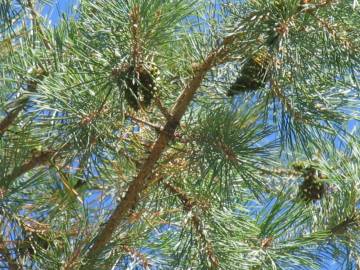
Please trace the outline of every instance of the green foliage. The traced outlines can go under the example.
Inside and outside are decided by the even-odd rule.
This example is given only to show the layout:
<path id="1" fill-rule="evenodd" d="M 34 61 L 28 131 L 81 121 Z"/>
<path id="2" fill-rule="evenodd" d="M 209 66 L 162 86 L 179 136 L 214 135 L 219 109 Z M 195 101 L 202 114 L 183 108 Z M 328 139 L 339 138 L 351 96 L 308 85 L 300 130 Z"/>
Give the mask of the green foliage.
<path id="1" fill-rule="evenodd" d="M 360 148 L 358 131 L 349 129 L 359 121 L 360 11 L 356 1 L 289 0 L 207 1 L 177 0 L 84 0 L 73 11 L 73 16 L 63 14 L 56 26 L 51 26 L 45 13 L 56 1 L 0 1 L 0 169 L 0 268 L 9 269 L 328 269 L 333 261 L 339 262 L 339 269 L 358 269 L 360 258 L 359 236 L 360 220 L 359 206 L 360 196 Z"/>

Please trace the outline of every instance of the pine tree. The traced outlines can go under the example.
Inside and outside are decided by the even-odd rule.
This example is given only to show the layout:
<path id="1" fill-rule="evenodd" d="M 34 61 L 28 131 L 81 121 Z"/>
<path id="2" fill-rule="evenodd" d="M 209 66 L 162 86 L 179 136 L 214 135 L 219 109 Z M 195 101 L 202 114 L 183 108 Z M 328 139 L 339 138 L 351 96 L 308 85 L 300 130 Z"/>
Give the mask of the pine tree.
<path id="1" fill-rule="evenodd" d="M 4 269 L 235 269 L 360 269 L 360 209 L 360 142 L 356 126 L 359 119 L 360 31 L 360 8 L 356 0 L 83 0 L 53 25 L 48 18 L 49 0 L 0 0 L 0 214 L 0 267 Z"/>

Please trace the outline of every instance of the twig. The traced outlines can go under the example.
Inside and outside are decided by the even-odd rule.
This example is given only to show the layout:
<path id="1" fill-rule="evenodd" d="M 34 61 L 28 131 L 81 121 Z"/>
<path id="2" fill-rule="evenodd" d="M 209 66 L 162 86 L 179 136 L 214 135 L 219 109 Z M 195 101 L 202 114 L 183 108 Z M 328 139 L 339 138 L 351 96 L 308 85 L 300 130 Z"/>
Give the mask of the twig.
<path id="1" fill-rule="evenodd" d="M 294 170 L 283 168 L 275 168 L 269 169 L 265 168 L 261 168 L 261 172 L 259 173 L 266 175 L 274 175 L 282 177 L 298 177 L 302 175 L 302 173 Z"/>
<path id="2" fill-rule="evenodd" d="M 355 226 L 360 226 L 359 217 L 357 213 L 353 213 L 352 215 L 348 217 L 342 222 L 330 229 L 331 233 L 335 235 L 341 235 L 345 233 L 350 227 Z"/>
<path id="3" fill-rule="evenodd" d="M 136 69 L 138 69 L 140 64 L 141 54 L 141 49 L 140 28 L 140 24 L 141 20 L 140 13 L 140 9 L 138 5 L 135 5 L 133 9 L 131 11 L 129 15 L 130 19 L 130 26 L 132 37 L 132 51 L 133 63 Z"/>
<path id="4" fill-rule="evenodd" d="M 124 251 L 138 258 L 141 262 L 141 263 L 145 269 L 148 269 L 152 265 L 148 258 L 146 258 L 146 256 L 141 253 L 134 248 L 130 247 L 126 245 L 123 246 Z"/>
<path id="5" fill-rule="evenodd" d="M 196 206 L 196 203 L 186 195 L 187 194 L 180 189 L 174 186 L 167 182 L 164 184 L 167 189 L 181 200 L 183 204 L 184 210 L 188 212 L 192 212 L 191 214 L 191 220 L 196 231 L 199 235 L 202 242 L 204 246 L 209 260 L 211 265 L 211 269 L 218 269 L 219 267 L 219 262 L 217 258 L 216 257 L 215 252 L 212 245 L 208 239 L 207 238 L 200 220 L 199 216 L 194 213 L 191 211 L 194 206 Z"/>
<path id="6" fill-rule="evenodd" d="M 274 86 L 271 91 L 274 95 L 274 96 L 278 98 L 283 105 L 287 113 L 288 113 L 293 117 L 295 121 L 299 122 L 303 122 L 304 124 L 308 124 L 309 122 L 309 120 L 304 118 L 301 114 L 295 110 L 288 99 L 284 94 L 276 83 L 277 82 L 273 82 Z"/>
<path id="7" fill-rule="evenodd" d="M 168 122 L 171 118 L 171 114 L 168 111 L 163 105 L 161 101 L 158 97 L 155 97 L 155 104 L 163 115 Z"/>
<path id="8" fill-rule="evenodd" d="M 82 245 L 78 245 L 75 249 L 73 253 L 72 253 L 70 257 L 67 261 L 62 269 L 65 270 L 71 270 L 78 266 L 79 263 L 80 265 L 79 258 L 81 255 Z"/>
<path id="9" fill-rule="evenodd" d="M 23 110 L 27 103 L 28 99 L 29 98 L 26 98 L 19 107 L 8 113 L 6 117 L 0 122 L 0 136 L 2 136 L 8 129 L 13 123 L 16 119 L 21 111 Z M 45 38 L 45 35 L 38 21 L 39 16 L 35 10 L 32 0 L 27 0 L 27 5 L 30 10 L 34 26 L 39 33 L 42 37 L 45 47 L 50 50 L 52 48 L 49 41 Z M 34 92 L 36 91 L 37 83 L 36 81 L 31 80 L 27 82 L 27 87 L 29 91 Z M 46 75 L 44 74 L 39 74 L 42 75 Z"/>
<path id="10" fill-rule="evenodd" d="M 45 48 L 50 50 L 52 48 L 50 43 L 45 37 L 45 35 L 38 20 L 39 16 L 35 9 L 34 5 L 32 1 L 33 0 L 27 0 L 27 5 L 30 10 L 31 15 L 33 23 L 34 28 L 36 29 L 42 38 L 43 42 L 44 42 Z"/>
<path id="11" fill-rule="evenodd" d="M 9 270 L 18 270 L 22 269 L 12 257 L 2 236 L 0 236 L 0 253 L 3 254 L 4 258 L 5 258 L 8 265 Z"/>
<path id="12" fill-rule="evenodd" d="M 55 158 L 59 156 L 62 150 L 68 148 L 69 144 L 67 143 L 57 150 L 51 150 L 41 151 L 33 154 L 32 157 L 21 165 L 17 167 L 15 167 L 11 173 L 6 175 L 1 179 L 0 183 L 0 187 L 6 187 L 8 186 L 19 177 L 32 170 L 33 169 L 43 165 L 50 161 L 51 158 Z M 5 191 L 0 195 L 5 196 Z"/>
<path id="13" fill-rule="evenodd" d="M 16 179 L 27 172 L 28 172 L 33 169 L 46 163 L 51 157 L 54 153 L 53 151 L 45 151 L 33 156 L 32 157 L 32 158 L 18 167 L 14 168 L 14 169 L 11 173 L 7 175 L 2 179 L 1 184 L 3 186 L 7 186 L 9 185 Z"/>
<path id="14" fill-rule="evenodd" d="M 152 128 L 158 133 L 166 132 L 166 130 L 164 128 L 152 123 L 146 121 L 133 116 L 129 114 L 124 114 L 129 117 L 134 121 L 143 124 Z M 174 137 L 171 139 L 176 139 L 181 142 L 184 143 L 188 143 L 188 141 L 182 138 L 181 134 L 180 134 L 177 132 L 176 132 L 172 134 L 170 133 L 168 133 L 168 135 Z"/>
<path id="15" fill-rule="evenodd" d="M 161 132 L 162 130 L 162 128 L 161 127 L 157 125 L 146 121 L 138 118 L 134 116 L 129 114 L 125 114 L 126 116 L 131 118 L 132 120 L 141 124 L 143 124 L 150 127 L 154 129 L 158 132 Z"/>
<path id="16" fill-rule="evenodd" d="M 75 187 L 74 187 L 69 183 L 71 182 L 65 173 L 54 163 L 52 163 L 52 165 L 56 170 L 62 183 L 67 190 L 68 190 L 70 194 L 76 198 L 82 205 L 83 203 L 83 201 L 81 197 L 77 191 Z"/>
<path id="17" fill-rule="evenodd" d="M 25 103 L 20 106 L 19 106 L 15 109 L 9 112 L 5 118 L 0 122 L 0 137 L 5 133 L 14 122 L 17 117 L 18 117 L 19 113 L 23 110 L 26 105 L 26 103 Z"/>
<path id="18" fill-rule="evenodd" d="M 337 29 L 332 25 L 324 19 L 321 18 L 315 14 L 312 13 L 312 15 L 327 31 L 330 35 L 346 49 L 357 49 L 357 47 L 350 41 L 352 40 L 344 37 L 340 37 L 338 33 L 339 31 L 339 29 Z"/>

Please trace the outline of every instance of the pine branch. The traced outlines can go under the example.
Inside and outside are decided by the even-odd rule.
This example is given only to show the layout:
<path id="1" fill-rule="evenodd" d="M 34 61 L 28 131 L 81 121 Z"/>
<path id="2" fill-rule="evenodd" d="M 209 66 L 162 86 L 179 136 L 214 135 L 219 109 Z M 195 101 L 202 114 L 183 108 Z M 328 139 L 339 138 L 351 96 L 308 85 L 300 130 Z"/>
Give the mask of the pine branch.
<path id="1" fill-rule="evenodd" d="M 147 185 L 148 179 L 157 162 L 166 148 L 168 144 L 173 137 L 175 131 L 179 124 L 182 117 L 186 111 L 196 92 L 199 88 L 208 71 L 215 65 L 226 57 L 228 53 L 228 45 L 232 43 L 234 37 L 230 36 L 224 39 L 222 46 L 208 55 L 201 64 L 197 65 L 197 67 L 194 71 L 193 77 L 189 79 L 182 92 L 177 99 L 172 111 L 172 117 L 167 122 L 163 128 L 165 132 L 160 133 L 160 134 L 152 149 L 150 154 L 143 164 L 138 174 L 130 185 L 124 197 L 116 208 L 106 224 L 97 236 L 86 257 L 89 261 L 92 259 L 97 257 L 98 255 L 112 239 L 112 235 L 121 223 L 128 218 L 128 214 L 131 209 L 135 208 L 140 200 L 140 195 Z"/>
<path id="2" fill-rule="evenodd" d="M 8 269 L 11 270 L 18 270 L 23 269 L 17 263 L 11 256 L 10 252 L 7 247 L 5 242 L 2 236 L 0 236 L 0 253 L 4 255 L 2 256 L 5 258 L 8 265 Z"/>
<path id="3" fill-rule="evenodd" d="M 294 109 L 290 101 L 289 100 L 281 90 L 277 84 L 275 83 L 277 82 L 273 82 L 273 86 L 272 91 L 273 95 L 278 98 L 283 105 L 287 113 L 288 113 L 292 116 L 294 120 L 298 122 L 302 122 L 306 124 L 310 122 L 302 116 L 301 113 L 300 113 Z"/>
<path id="4" fill-rule="evenodd" d="M 80 245 L 76 247 L 74 251 L 71 255 L 71 256 L 67 261 L 63 267 L 62 269 L 65 270 L 71 270 L 78 266 L 79 264 L 79 260 L 78 260 L 81 255 L 82 246 Z"/>
<path id="5" fill-rule="evenodd" d="M 161 127 L 157 125 L 144 120 L 138 118 L 132 115 L 128 114 L 125 115 L 129 117 L 135 122 L 139 122 L 137 123 L 143 124 L 154 129 L 155 131 L 160 132 L 161 132 L 162 128 Z"/>
<path id="6" fill-rule="evenodd" d="M 139 123 L 147 126 L 154 129 L 157 133 L 166 132 L 162 127 L 152 123 L 136 117 L 129 114 L 124 114 L 127 116 L 131 118 L 134 122 L 138 122 Z M 181 138 L 181 135 L 177 132 L 173 133 L 175 134 L 170 134 L 170 133 L 167 135 L 174 137 L 171 139 L 177 139 L 182 142 L 185 143 L 187 143 L 187 141 Z"/>
<path id="7" fill-rule="evenodd" d="M 318 10 L 319 9 L 336 3 L 336 0 L 323 0 L 321 1 L 319 2 L 321 3 L 312 4 L 312 7 L 308 8 L 305 8 L 304 11 L 310 13 Z M 309 3 L 310 3 L 310 1 L 306 1 Z M 304 0 L 303 2 L 305 2 Z"/>
<path id="8" fill-rule="evenodd" d="M 302 173 L 295 170 L 283 168 L 279 167 L 280 168 L 274 168 L 268 169 L 264 167 L 265 168 L 261 168 L 260 174 L 265 176 L 268 175 L 273 175 L 283 177 L 291 177 L 289 178 L 299 177 L 303 174 Z"/>
<path id="9" fill-rule="evenodd" d="M 5 118 L 0 122 L 0 137 L 5 133 L 14 122 L 18 116 L 21 111 L 23 110 L 26 105 L 26 103 L 23 103 L 22 105 L 13 110 L 9 112 Z"/>
<path id="10" fill-rule="evenodd" d="M 342 235 L 346 233 L 348 229 L 349 229 L 354 226 L 358 226 L 360 225 L 358 213 L 353 213 L 352 215 L 346 218 L 345 219 L 345 220 L 331 228 L 330 230 L 333 235 Z"/>
<path id="11" fill-rule="evenodd" d="M 344 37 L 340 37 L 338 33 L 339 29 L 337 29 L 329 22 L 324 19 L 323 19 L 315 14 L 312 13 L 312 15 L 327 31 L 336 41 L 337 42 L 343 46 L 346 50 L 350 49 L 354 51 L 355 52 L 358 47 L 354 45 L 354 43 L 348 38 Z"/>
<path id="12" fill-rule="evenodd" d="M 2 136 L 14 122 L 18 116 L 21 111 L 23 110 L 26 105 L 29 98 L 25 98 L 22 102 L 20 106 L 15 109 L 7 114 L 7 115 L 0 123 L 0 136 Z M 41 37 L 44 43 L 46 49 L 50 50 L 52 48 L 50 43 L 45 37 L 45 35 L 39 23 L 39 16 L 34 7 L 32 0 L 27 0 L 27 6 L 30 10 L 34 27 L 37 30 Z M 36 80 L 31 80 L 27 81 L 27 90 L 30 92 L 36 92 L 37 84 L 38 84 Z M 37 78 L 42 80 L 42 76 L 46 75 L 46 70 L 41 70 L 39 74 L 36 75 L 41 77 Z"/>
<path id="13" fill-rule="evenodd" d="M 27 6 L 30 10 L 31 15 L 33 23 L 34 28 L 37 30 L 41 37 L 44 43 L 46 49 L 50 50 L 52 48 L 50 43 L 45 37 L 45 35 L 43 31 L 39 22 L 39 16 L 35 9 L 34 5 L 32 0 L 27 0 Z"/>
<path id="14" fill-rule="evenodd" d="M 163 105 L 161 101 L 158 97 L 155 97 L 155 103 L 158 108 L 168 122 L 171 118 L 171 114 L 168 111 Z"/>
<path id="15" fill-rule="evenodd" d="M 142 45 L 141 47 L 140 28 L 139 30 L 141 17 L 140 16 L 140 9 L 139 5 L 135 5 L 133 9 L 131 10 L 130 15 L 131 30 L 132 46 L 132 51 L 133 63 L 136 68 L 138 68 L 140 63 L 142 51 L 141 50 Z"/>
<path id="16" fill-rule="evenodd" d="M 42 152 L 38 153 L 40 154 L 33 155 L 31 159 L 18 167 L 14 168 L 12 172 L 1 179 L 1 185 L 4 186 L 8 186 L 19 177 L 33 169 L 39 166 L 43 165 L 54 155 L 54 151 L 46 151 Z"/>
<path id="17" fill-rule="evenodd" d="M 16 108 L 11 111 L 7 113 L 7 115 L 0 123 L 0 138 L 16 120 L 20 113 L 26 106 L 29 100 L 29 96 L 21 96 L 16 100 L 15 99 L 14 103 L 18 102 L 20 103 Z M 32 93 L 36 92 L 38 85 L 38 80 L 42 80 L 43 78 L 47 73 L 46 71 L 42 69 L 38 69 L 36 75 L 35 73 L 36 79 L 36 80 L 33 79 L 28 80 L 26 84 L 26 90 Z"/>
<path id="18" fill-rule="evenodd" d="M 209 261 L 211 265 L 211 269 L 218 269 L 219 267 L 219 262 L 217 258 L 216 257 L 215 252 L 212 245 L 209 241 L 206 236 L 202 225 L 199 216 L 192 212 L 191 215 L 191 220 L 194 227 L 196 231 L 200 237 L 201 241 L 205 248 L 207 255 Z M 167 190 L 168 190 L 180 199 L 183 204 L 184 211 L 191 212 L 193 207 L 196 206 L 196 202 L 189 198 L 185 192 L 167 182 L 164 184 Z"/>
<path id="19" fill-rule="evenodd" d="M 136 257 L 140 260 L 142 265 L 144 268 L 145 269 L 149 269 L 152 265 L 148 258 L 140 252 L 138 251 L 134 248 L 130 247 L 126 245 L 124 245 L 123 248 L 124 251 Z"/>
<path id="20" fill-rule="evenodd" d="M 2 136 L 9 128 L 14 122 L 15 121 L 19 114 L 25 107 L 29 98 L 25 98 L 22 102 L 20 106 L 8 113 L 6 117 L 0 122 L 0 136 Z M 48 49 L 48 50 L 52 49 L 50 42 L 47 40 L 39 22 L 39 15 L 36 11 L 32 0 L 27 0 L 26 4 L 30 11 L 34 27 L 37 30 L 41 37 L 44 43 L 46 49 Z M 26 82 L 27 86 L 27 90 L 30 92 L 36 92 L 37 84 L 38 84 L 36 80 L 30 80 Z M 42 75 L 43 76 L 46 74 L 46 70 L 41 70 L 39 74 L 36 75 L 41 76 L 37 79 L 42 79 Z"/>
<path id="21" fill-rule="evenodd" d="M 16 120 L 18 117 L 20 113 L 26 106 L 29 100 L 29 97 L 21 97 L 14 101 L 15 102 L 19 102 L 20 104 L 14 109 L 7 113 L 7 115 L 0 123 L 0 138 L 5 133 Z M 30 92 L 36 92 L 38 82 L 34 80 L 29 80 L 27 83 L 27 90 Z"/>
<path id="22" fill-rule="evenodd" d="M 169 191 L 177 196 L 181 201 L 183 205 L 184 210 L 189 212 L 189 210 L 190 212 L 195 205 L 196 205 L 194 201 L 190 198 L 189 198 L 187 194 L 179 188 L 178 188 L 174 186 L 170 183 L 169 182 L 165 182 L 164 185 L 168 191 L 169 189 Z"/>

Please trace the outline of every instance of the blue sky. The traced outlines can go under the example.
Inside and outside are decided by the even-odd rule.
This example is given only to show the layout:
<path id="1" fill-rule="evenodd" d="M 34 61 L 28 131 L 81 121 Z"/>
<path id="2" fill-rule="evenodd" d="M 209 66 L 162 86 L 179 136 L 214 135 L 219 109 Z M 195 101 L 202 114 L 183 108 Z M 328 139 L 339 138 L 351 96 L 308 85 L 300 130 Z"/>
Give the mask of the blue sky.
<path id="1" fill-rule="evenodd" d="M 58 1 L 53 1 L 53 4 L 49 5 L 48 5 L 44 8 L 42 13 L 45 17 L 49 18 L 52 24 L 56 26 L 56 24 L 60 18 L 61 14 L 64 12 L 68 14 L 71 12 L 74 6 L 78 5 L 79 0 L 56 0 Z"/>

